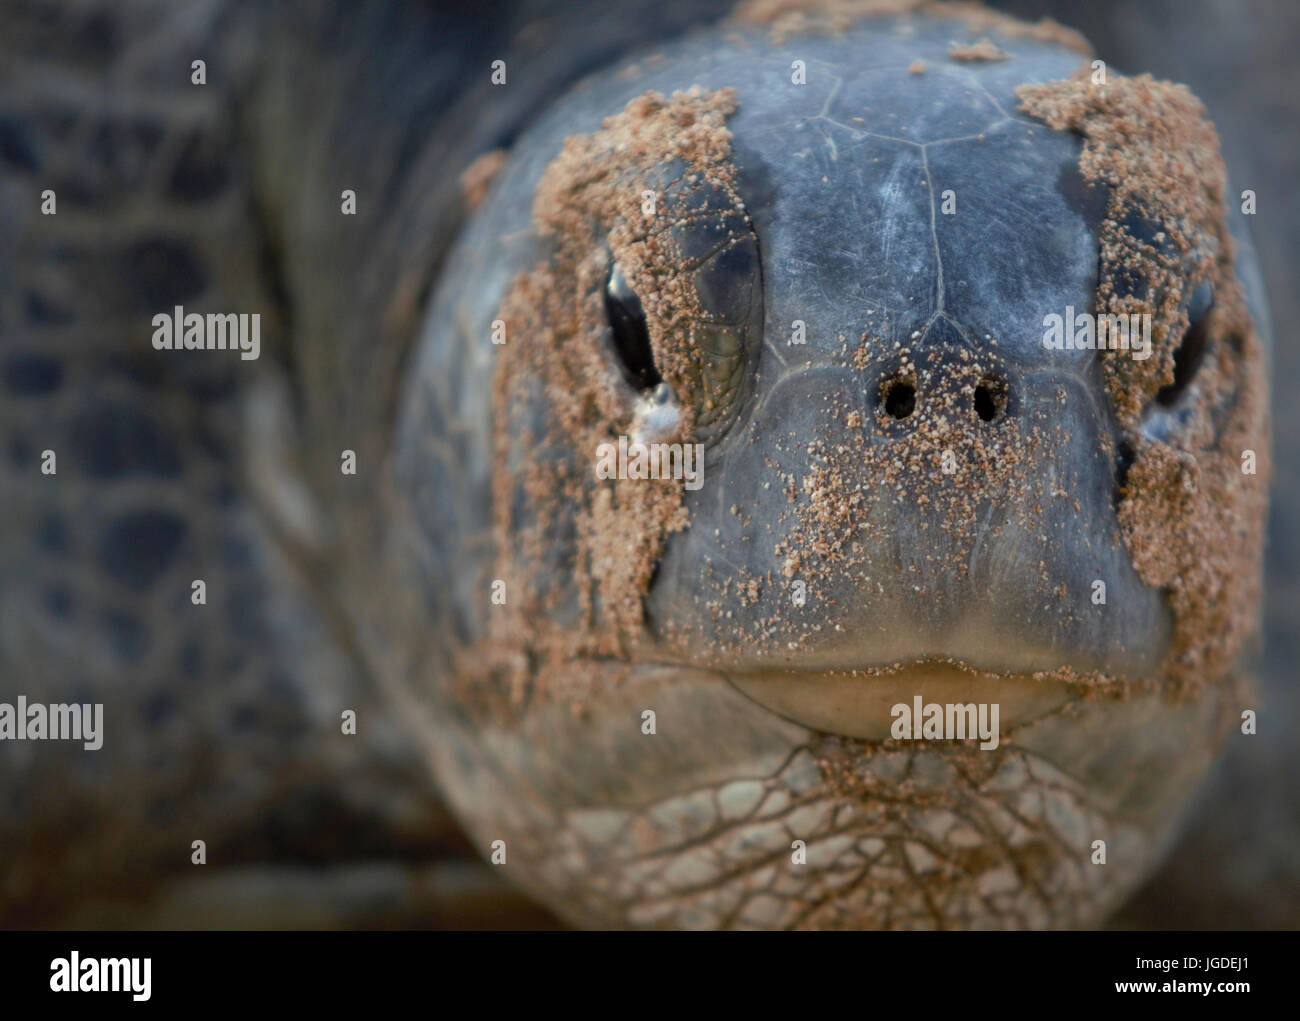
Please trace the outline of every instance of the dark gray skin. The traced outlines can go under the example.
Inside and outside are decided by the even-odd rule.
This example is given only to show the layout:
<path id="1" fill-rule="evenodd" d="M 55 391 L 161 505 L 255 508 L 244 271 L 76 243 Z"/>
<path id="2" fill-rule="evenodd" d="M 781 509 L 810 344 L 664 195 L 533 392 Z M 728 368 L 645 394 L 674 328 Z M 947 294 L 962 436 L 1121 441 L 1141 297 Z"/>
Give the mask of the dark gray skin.
<path id="1" fill-rule="evenodd" d="M 445 783 L 459 784 L 446 740 L 423 748 L 403 737 L 396 718 L 422 719 L 429 677 L 405 688 L 392 662 L 439 655 L 449 634 L 471 635 L 483 596 L 472 569 L 427 573 L 430 612 L 404 630 L 384 619 L 390 575 L 373 567 L 393 510 L 379 480 L 391 449 L 397 398 L 432 345 L 421 310 L 466 216 L 455 176 L 477 153 L 513 143 L 580 76 L 720 12 L 726 5 L 654 3 L 652 18 L 600 3 L 553 12 L 509 4 L 490 19 L 451 6 L 390 8 L 345 2 L 308 13 L 289 4 L 212 4 L 205 18 L 128 3 L 10 20 L 5 62 L 4 183 L 3 228 L 5 493 L 15 494 L 3 539 L 1 666 L 34 699 L 104 698 L 113 735 L 88 771 L 84 754 L 48 744 L 5 770 L 0 816 L 0 924 L 385 925 L 540 924 L 546 916 L 511 894 L 500 878 L 530 870 L 471 865 L 487 839 L 510 839 L 511 865 L 528 865 L 530 818 L 547 823 L 558 807 L 649 802 L 750 771 L 799 792 L 813 773 L 782 753 L 807 741 L 807 731 L 742 697 L 714 675 L 644 669 L 644 682 L 569 736 L 567 718 L 534 720 L 524 741 L 515 733 L 454 738 L 483 763 L 529 747 L 545 753 L 529 767 L 531 795 L 479 768 L 451 795 L 472 822 L 476 802 L 525 808 L 506 828 L 460 837 L 428 780 L 431 758 Z M 1295 860 L 1283 854 L 1295 829 L 1294 762 L 1281 724 L 1261 730 L 1260 751 L 1232 749 L 1233 774 L 1211 791 L 1193 842 L 1120 917 L 1121 924 L 1295 924 Z M 1235 112 L 1224 133 L 1241 137 L 1258 112 L 1242 91 L 1257 63 L 1221 24 L 1213 62 L 1192 62 L 1204 18 L 1182 14 L 1157 25 L 1105 20 L 1081 26 L 1117 65 L 1191 81 L 1210 103 Z M 264 327 L 265 357 L 255 365 L 179 359 L 160 369 L 140 324 L 172 299 L 279 314 Z M 1137 711 L 1096 754 L 1101 787 L 1152 803 L 1155 830 L 1193 781 L 1163 768 L 1180 749 L 1122 733 L 1145 722 Z M 575 921 L 709 924 L 708 912 L 631 918 L 598 887 L 556 907 Z M 123 558 L 108 540 L 134 509 L 183 515 L 179 543 L 159 543 L 156 528 Z M 59 258 L 41 221 L 27 215 L 47 183 L 60 187 L 60 210 L 90 214 L 67 227 L 83 258 Z M 706 748 L 697 731 L 663 728 L 653 743 L 635 744 L 640 707 L 653 702 L 664 716 L 709 722 Z M 162 130 L 108 161 L 92 127 L 124 141 L 140 118 Z M 215 613 L 201 619 L 176 612 L 195 576 L 209 579 Z M 58 447 L 63 489 L 33 483 L 31 450 Z M 444 540 L 458 564 L 486 513 L 480 501 Z M 1273 659 L 1282 664 L 1295 600 L 1273 600 Z M 1260 225 L 1268 272 L 1285 282 L 1277 219 Z M 1051 924 L 1033 896 L 998 913 L 1003 924 Z M 12 369 L 35 349 L 62 365 L 62 383 Z M 524 882 L 555 904 L 570 880 L 534 869 Z M 337 741 L 337 710 L 357 706 L 363 722 L 358 741 Z M 507 58 L 515 87 L 488 87 L 484 56 Z M 358 450 L 365 484 L 339 478 L 336 451 Z M 209 87 L 197 94 L 183 72 L 197 53 L 210 59 Z M 559 138 L 616 109 L 616 85 L 584 124 L 549 122 Z M 490 251 L 466 293 L 502 285 Z M 1291 536 L 1282 533 L 1273 588 L 1285 597 Z M 244 424 L 243 398 L 261 391 L 273 416 Z M 131 259 L 141 243 L 173 242 L 170 260 Z M 363 196 L 355 221 L 336 215 L 343 186 Z M 1060 638 L 1085 655 L 1102 635 L 1064 630 Z M 194 837 L 210 841 L 206 871 L 187 864 Z M 936 923 L 927 905 L 909 904 L 896 917 Z M 1092 478 L 1098 502 L 1110 479 L 1100 458 Z M 953 297 L 944 309 L 961 323 L 973 315 Z M 258 466 L 273 437 L 289 453 Z M 486 471 L 463 447 L 449 460 Z M 141 436 L 170 439 L 176 461 Z M 66 314 L 23 298 L 32 287 Z M 609 831 L 598 815 L 583 820 L 591 835 Z M 1174 794 L 1150 783 L 1154 760 Z M 445 493 L 448 475 L 428 472 L 428 484 Z M 1043 733 L 1042 744 L 1059 749 L 1068 735 Z M 376 680 L 398 712 L 373 701 Z M 838 281 L 848 294 L 857 282 L 845 266 Z M 1144 837 L 1133 858 L 1159 854 Z M 285 612 L 249 613 L 265 599 Z M 464 445 L 464 433 L 431 433 Z"/>
<path id="2" fill-rule="evenodd" d="M 843 40 L 812 34 L 772 48 L 763 30 L 687 38 L 646 70 L 595 76 L 560 101 L 517 145 L 491 196 L 449 258 L 404 407 L 397 475 L 415 510 L 413 553 L 424 570 L 453 561 L 461 570 L 425 591 L 424 613 L 436 619 L 459 613 L 467 640 L 486 634 L 488 606 L 477 596 L 492 568 L 490 537 L 465 528 L 490 497 L 490 352 L 482 347 L 513 278 L 547 256 L 530 227 L 531 193 L 566 136 L 594 130 L 635 95 L 690 85 L 737 90 L 738 112 L 727 121 L 762 263 L 764 337 L 730 430 L 709 443 L 705 488 L 687 496 L 691 528 L 671 538 L 646 602 L 646 638 L 626 676 L 617 663 L 584 694 L 582 719 L 539 693 L 508 723 L 475 705 L 427 655 L 405 669 L 405 683 L 432 702 L 425 719 L 438 775 L 456 811 L 483 844 L 505 839 L 514 876 L 576 924 L 711 926 L 745 925 L 1032 926 L 1096 924 L 1158 861 L 1184 800 L 1213 756 L 1224 692 L 1174 703 L 1153 695 L 1056 714 L 1079 694 L 1023 674 L 1066 666 L 1144 680 L 1166 652 L 1170 622 L 1161 595 L 1138 580 L 1118 535 L 1116 428 L 1093 357 L 1043 349 L 1042 310 L 1089 307 L 1096 286 L 1098 206 L 1078 181 L 1079 140 L 1016 113 L 1015 85 L 1066 77 L 1083 59 L 1059 46 L 993 36 L 1014 58 L 1004 64 L 956 64 L 946 57 L 954 21 L 867 21 Z M 1010 418 L 1050 435 L 1028 468 L 1035 482 L 1013 499 L 989 478 L 973 548 L 940 530 L 944 482 L 928 482 L 931 512 L 899 500 L 867 469 L 860 479 L 881 530 L 860 537 L 865 550 L 855 567 L 811 581 L 806 611 L 821 625 L 753 636 L 790 598 L 779 586 L 750 602 L 728 595 L 748 578 L 781 576 L 782 477 L 806 472 L 809 443 L 852 444 L 842 408 L 860 408 L 870 423 L 894 357 L 850 367 L 843 342 L 866 332 L 940 358 L 918 401 L 941 401 L 963 350 L 996 354 Z M 888 736 L 887 703 L 937 689 L 1000 702 L 1017 746 L 977 765 L 934 748 L 873 754 L 856 739 Z M 948 659 L 1001 676 L 950 689 L 919 665 L 893 678 L 834 679 L 825 672 Z M 827 759 L 855 771 L 874 791 L 856 799 L 817 772 Z M 464 429 L 457 485 L 435 488 L 426 479 L 452 473 L 451 450 L 427 439 L 453 430 Z M 1077 613 L 1095 577 L 1107 578 L 1115 614 Z M 907 455 L 908 426 L 868 424 L 872 443 Z M 972 206 L 962 216 L 938 216 L 937 197 L 947 188 Z M 1087 863 L 1092 840 L 1106 839 L 1114 856 L 1104 869 Z M 642 710 L 653 707 L 661 723 L 653 739 L 636 730 Z M 808 85 L 789 84 L 791 58 L 807 60 Z M 784 343 L 794 319 L 807 324 L 805 348 Z M 808 844 L 807 865 L 784 865 L 794 840 Z M 956 431 L 988 429 L 971 406 Z M 1240 273 L 1254 281 L 1251 248 L 1243 244 Z M 725 606 L 723 627 L 702 608 Z M 563 551 L 566 522 L 553 535 Z"/>

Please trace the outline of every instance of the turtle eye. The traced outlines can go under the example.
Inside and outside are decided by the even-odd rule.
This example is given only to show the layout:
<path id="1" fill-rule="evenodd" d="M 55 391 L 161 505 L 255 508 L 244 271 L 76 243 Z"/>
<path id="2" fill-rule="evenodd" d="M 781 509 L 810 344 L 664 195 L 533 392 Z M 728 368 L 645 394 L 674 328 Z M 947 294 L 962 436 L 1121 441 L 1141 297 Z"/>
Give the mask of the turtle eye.
<path id="1" fill-rule="evenodd" d="M 693 439 L 706 445 L 720 441 L 730 430 L 751 392 L 763 327 L 762 272 L 757 237 L 737 195 L 673 164 L 662 171 L 661 206 L 646 235 L 637 262 L 613 245 L 608 250 L 609 268 L 602 293 L 608 326 L 606 343 L 625 381 L 638 397 L 646 397 L 664 383 L 688 413 Z M 634 287 L 633 281 L 651 300 L 647 307 Z"/>
<path id="2" fill-rule="evenodd" d="M 734 210 L 712 211 L 699 219 L 675 227 L 671 233 L 684 272 L 689 274 L 696 301 L 687 325 L 698 384 L 695 390 L 697 434 L 708 443 L 724 435 L 734 421 L 750 389 L 759 346 L 762 341 L 762 275 L 757 239 L 747 220 Z"/>
<path id="3" fill-rule="evenodd" d="M 655 364 L 644 309 L 640 300 L 627 281 L 620 266 L 616 262 L 611 268 L 604 295 L 606 311 L 611 331 L 612 344 L 625 378 L 630 386 L 640 391 L 651 390 L 661 382 L 662 378 Z"/>
<path id="4" fill-rule="evenodd" d="M 1166 407 L 1174 406 L 1180 399 L 1195 376 L 1203 360 L 1208 344 L 1208 322 L 1214 303 L 1213 290 L 1209 282 L 1205 280 L 1193 293 L 1188 306 L 1188 327 L 1174 355 L 1174 381 L 1157 391 L 1156 401 Z"/>

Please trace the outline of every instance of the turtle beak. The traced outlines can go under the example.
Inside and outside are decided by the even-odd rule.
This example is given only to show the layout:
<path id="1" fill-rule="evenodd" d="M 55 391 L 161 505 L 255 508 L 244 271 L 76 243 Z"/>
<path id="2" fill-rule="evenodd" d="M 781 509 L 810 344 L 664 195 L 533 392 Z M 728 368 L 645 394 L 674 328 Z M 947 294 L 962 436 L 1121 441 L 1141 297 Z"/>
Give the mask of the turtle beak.
<path id="1" fill-rule="evenodd" d="M 1163 593 L 1139 580 L 1121 535 L 1117 514 L 1116 432 L 1105 400 L 1084 365 L 1077 374 L 975 352 L 951 330 L 939 326 L 908 351 L 864 360 L 862 366 L 812 365 L 776 381 L 701 493 L 691 495 L 692 528 L 672 537 L 648 602 L 650 625 L 662 643 L 693 663 L 746 673 L 771 670 L 832 671 L 934 661 L 954 662 L 999 675 L 1061 670 L 1137 679 L 1156 674 L 1170 643 L 1172 620 Z M 827 693 L 826 712 L 836 713 L 836 696 Z"/>
<path id="2" fill-rule="evenodd" d="M 922 719 L 922 707 L 932 705 L 969 705 L 977 711 L 963 737 L 982 740 L 984 750 L 995 749 L 1006 731 L 1048 716 L 1079 696 L 1069 683 L 1055 678 L 1020 674 L 994 674 L 934 660 L 892 668 L 863 671 L 823 672 L 772 670 L 727 673 L 728 680 L 740 691 L 764 707 L 809 729 L 877 742 L 889 739 L 901 705 L 913 713 L 913 719 Z"/>

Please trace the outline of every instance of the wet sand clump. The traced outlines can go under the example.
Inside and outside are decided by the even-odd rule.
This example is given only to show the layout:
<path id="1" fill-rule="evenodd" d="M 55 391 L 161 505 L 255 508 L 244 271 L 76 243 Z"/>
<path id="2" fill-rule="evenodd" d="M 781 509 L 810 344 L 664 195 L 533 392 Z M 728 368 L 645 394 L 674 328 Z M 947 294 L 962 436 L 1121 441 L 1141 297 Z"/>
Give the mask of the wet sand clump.
<path id="1" fill-rule="evenodd" d="M 982 37 L 975 42 L 970 44 L 951 43 L 948 50 L 949 59 L 961 62 L 997 62 L 1009 59 L 1009 55 L 986 37 Z"/>
<path id="2" fill-rule="evenodd" d="M 1106 84 L 1094 84 L 1085 70 L 1067 80 L 1018 88 L 1022 109 L 1057 129 L 1083 135 L 1080 170 L 1084 180 L 1107 188 L 1108 204 L 1100 238 L 1101 268 L 1094 312 L 1152 316 L 1152 356 L 1141 361 L 1125 351 L 1099 351 L 1108 397 L 1133 459 L 1117 509 L 1124 539 L 1141 579 L 1168 592 L 1175 619 L 1173 646 L 1165 664 L 1167 673 L 1187 686 L 1210 680 L 1230 668 L 1257 627 L 1269 464 L 1265 353 L 1253 325 L 1234 266 L 1235 248 L 1225 220 L 1226 174 L 1215 131 L 1199 101 L 1185 87 L 1144 76 L 1129 78 L 1111 74 Z M 1204 328 L 1207 340 L 1202 361 L 1181 394 L 1161 400 L 1175 382 L 1176 353 L 1188 332 L 1188 301 L 1195 288 L 1208 281 L 1215 299 Z M 1175 425 L 1152 430 L 1152 415 L 1177 414 Z M 1257 474 L 1242 472 L 1247 451 L 1254 451 Z"/>
<path id="3" fill-rule="evenodd" d="M 590 135 L 571 136 L 543 174 L 534 195 L 533 228 L 546 254 L 538 266 L 514 280 L 499 313 L 512 339 L 498 351 L 494 380 L 496 577 L 507 580 L 508 604 L 493 608 L 491 645 L 519 669 L 543 674 L 579 657 L 626 657 L 644 628 L 642 602 L 669 535 L 688 526 L 683 480 L 601 479 L 595 475 L 596 448 L 633 432 L 637 393 L 620 373 L 604 301 L 607 280 L 615 263 L 642 302 L 655 366 L 680 403 L 680 422 L 661 442 L 691 443 L 698 418 L 710 412 L 693 325 L 701 312 L 693 276 L 674 240 L 673 225 L 708 204 L 720 216 L 749 230 L 735 181 L 726 118 L 735 108 L 733 92 L 692 90 L 666 98 L 654 93 L 642 94 Z"/>

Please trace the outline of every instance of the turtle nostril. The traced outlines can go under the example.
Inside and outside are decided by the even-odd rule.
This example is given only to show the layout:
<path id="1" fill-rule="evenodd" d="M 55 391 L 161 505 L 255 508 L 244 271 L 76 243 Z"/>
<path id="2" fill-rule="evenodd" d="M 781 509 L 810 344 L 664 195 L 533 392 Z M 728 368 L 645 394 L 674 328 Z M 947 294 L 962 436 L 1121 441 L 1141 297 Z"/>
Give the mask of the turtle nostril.
<path id="1" fill-rule="evenodd" d="M 910 416 L 915 408 L 915 389 L 913 384 L 906 379 L 895 378 L 886 381 L 882 387 L 882 393 L 885 410 L 896 419 L 902 420 Z"/>
<path id="2" fill-rule="evenodd" d="M 1004 386 L 998 381 L 987 377 L 976 387 L 974 395 L 974 407 L 976 412 L 983 421 L 990 422 L 999 416 L 1005 409 L 1007 400 Z"/>

